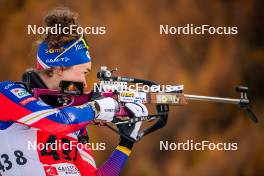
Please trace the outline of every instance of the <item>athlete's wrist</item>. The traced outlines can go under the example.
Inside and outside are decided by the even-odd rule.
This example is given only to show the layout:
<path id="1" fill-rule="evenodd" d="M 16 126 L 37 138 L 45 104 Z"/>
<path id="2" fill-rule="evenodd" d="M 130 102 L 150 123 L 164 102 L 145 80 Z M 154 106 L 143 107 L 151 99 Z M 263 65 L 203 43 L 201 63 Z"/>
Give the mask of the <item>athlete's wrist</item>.
<path id="1" fill-rule="evenodd" d="M 124 146 L 120 145 L 119 144 L 116 148 L 116 150 L 117 150 L 127 155 L 128 157 L 130 155 L 132 151 L 130 151 L 132 150 Z"/>
<path id="2" fill-rule="evenodd" d="M 127 148 L 131 150 L 133 148 L 134 142 L 133 142 L 129 140 L 124 137 L 121 136 L 120 139 L 119 146 L 122 146 Z"/>
<path id="3" fill-rule="evenodd" d="M 88 103 L 91 107 L 94 112 L 95 116 L 94 114 L 95 118 L 98 117 L 99 113 L 100 113 L 100 109 L 99 105 L 95 102 L 94 101 L 92 102 L 88 102 Z"/>

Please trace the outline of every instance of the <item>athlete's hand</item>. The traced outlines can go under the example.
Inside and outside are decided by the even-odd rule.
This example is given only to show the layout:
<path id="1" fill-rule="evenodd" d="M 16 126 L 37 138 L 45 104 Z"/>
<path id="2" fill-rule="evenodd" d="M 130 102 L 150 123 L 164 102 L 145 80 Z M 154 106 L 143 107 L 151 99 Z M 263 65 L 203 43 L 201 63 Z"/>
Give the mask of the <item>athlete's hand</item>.
<path id="1" fill-rule="evenodd" d="M 120 133 L 128 137 L 133 141 L 136 141 L 138 137 L 139 131 L 142 124 L 141 120 L 140 122 L 139 122 L 132 124 L 123 124 L 117 125 L 118 128 Z M 125 106 L 126 110 L 128 111 L 130 115 L 128 116 L 131 118 L 135 117 L 139 117 L 148 116 L 148 110 L 144 104 L 140 103 L 126 103 Z"/>
<path id="2" fill-rule="evenodd" d="M 97 115 L 96 119 L 98 119 L 103 120 L 107 122 L 111 122 L 112 121 L 116 111 L 118 109 L 118 105 L 117 101 L 112 98 L 108 97 L 109 98 L 104 98 L 96 100 L 95 101 L 95 108 L 97 112 L 96 115 Z"/>

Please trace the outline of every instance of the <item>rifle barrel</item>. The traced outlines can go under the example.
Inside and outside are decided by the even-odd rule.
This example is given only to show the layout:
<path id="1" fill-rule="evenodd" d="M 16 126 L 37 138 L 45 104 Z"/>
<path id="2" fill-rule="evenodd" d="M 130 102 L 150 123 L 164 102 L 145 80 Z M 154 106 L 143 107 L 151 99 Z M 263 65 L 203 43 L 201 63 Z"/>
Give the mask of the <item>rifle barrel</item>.
<path id="1" fill-rule="evenodd" d="M 236 104 L 240 104 L 241 100 L 241 99 L 224 98 L 218 97 L 207 96 L 193 95 L 192 95 L 184 94 L 184 98 L 185 96 L 187 100 L 205 101 L 216 102 L 223 103 Z"/>

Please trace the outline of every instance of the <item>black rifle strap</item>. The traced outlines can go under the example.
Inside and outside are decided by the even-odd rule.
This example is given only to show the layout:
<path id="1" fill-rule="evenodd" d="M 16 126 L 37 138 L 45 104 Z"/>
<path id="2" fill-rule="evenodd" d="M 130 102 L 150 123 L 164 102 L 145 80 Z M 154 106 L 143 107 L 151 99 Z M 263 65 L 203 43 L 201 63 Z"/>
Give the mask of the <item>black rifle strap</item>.
<path id="1" fill-rule="evenodd" d="M 29 87 L 28 87 L 31 91 L 34 88 L 39 88 L 48 89 L 48 88 L 37 72 L 37 71 L 32 69 L 32 70 L 27 71 L 24 73 L 23 73 L 22 77 L 22 81 L 23 83 L 27 83 Z"/>

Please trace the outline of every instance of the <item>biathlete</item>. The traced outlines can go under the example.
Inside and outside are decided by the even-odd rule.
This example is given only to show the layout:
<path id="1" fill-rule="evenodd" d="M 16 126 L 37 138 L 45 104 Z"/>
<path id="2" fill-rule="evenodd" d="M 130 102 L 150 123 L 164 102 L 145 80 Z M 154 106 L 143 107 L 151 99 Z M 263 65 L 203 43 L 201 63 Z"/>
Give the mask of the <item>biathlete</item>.
<path id="1" fill-rule="evenodd" d="M 79 143 L 78 138 L 86 133 L 86 127 L 92 120 L 97 119 L 103 120 L 109 122 L 113 120 L 115 113 L 119 107 L 118 103 L 113 98 L 101 98 L 84 104 L 79 106 L 66 107 L 59 109 L 40 98 L 38 99 L 34 98 L 24 85 L 10 81 L 0 82 L 0 175 L 5 176 L 93 176 L 114 176 L 119 175 L 130 154 L 133 144 L 132 140 L 121 137 L 119 144 L 103 165 L 97 167 L 91 150 L 84 147 L 80 149 L 76 147 L 67 148 L 67 150 L 60 148 L 50 150 L 49 145 L 55 142 L 59 142 L 59 144 L 75 144 Z M 87 86 L 86 77 L 91 69 L 91 59 L 88 49 L 87 44 L 82 35 L 76 33 L 68 34 L 52 34 L 50 31 L 43 39 L 38 48 L 37 59 L 37 68 L 35 72 L 39 75 L 40 82 L 49 89 L 59 89 L 59 85 L 62 80 L 77 82 L 81 82 Z M 49 13 L 44 19 L 45 25 L 51 27 L 57 24 L 66 27 L 72 25 L 78 25 L 76 14 L 67 9 L 57 8 Z M 143 104 L 137 103 L 127 103 L 125 106 L 132 116 L 140 117 L 148 115 L 148 110 Z M 134 125 L 122 128 L 122 132 L 129 136 L 132 139 L 136 139 L 141 123 L 139 122 Z M 49 147 L 40 149 L 34 150 L 29 148 L 29 144 L 39 146 L 38 144 L 43 144 Z"/>

